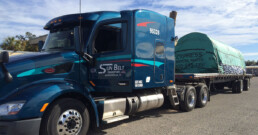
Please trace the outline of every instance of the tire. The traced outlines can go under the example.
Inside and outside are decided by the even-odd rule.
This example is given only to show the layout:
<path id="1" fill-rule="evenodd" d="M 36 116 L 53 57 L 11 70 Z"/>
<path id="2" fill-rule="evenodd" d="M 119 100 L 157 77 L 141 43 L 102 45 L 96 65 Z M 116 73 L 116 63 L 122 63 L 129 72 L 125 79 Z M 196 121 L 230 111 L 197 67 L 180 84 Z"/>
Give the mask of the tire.
<path id="1" fill-rule="evenodd" d="M 86 135 L 88 131 L 90 122 L 90 118 L 88 110 L 86 106 L 81 102 L 77 100 L 70 98 L 65 98 L 57 101 L 53 103 L 50 107 L 45 113 L 42 119 L 41 127 L 40 131 L 40 135 L 59 135 L 63 134 L 70 135 L 75 134 L 82 135 Z"/>
<path id="2" fill-rule="evenodd" d="M 232 88 L 232 93 L 242 93 L 243 89 L 243 80 L 238 80 L 234 82 Z"/>
<path id="3" fill-rule="evenodd" d="M 191 111 L 195 108 L 196 102 L 196 98 L 197 100 L 196 95 L 196 91 L 194 87 L 192 86 L 187 86 L 186 89 L 184 97 L 184 101 L 181 101 L 180 104 L 180 109 L 185 112 L 187 112 Z"/>
<path id="4" fill-rule="evenodd" d="M 248 91 L 250 88 L 250 79 L 244 79 L 243 84 L 244 85 L 243 88 L 244 91 Z"/>
<path id="5" fill-rule="evenodd" d="M 197 99 L 196 106 L 201 108 L 206 106 L 208 101 L 209 92 L 208 87 L 204 84 L 197 86 L 196 89 L 197 95 Z"/>

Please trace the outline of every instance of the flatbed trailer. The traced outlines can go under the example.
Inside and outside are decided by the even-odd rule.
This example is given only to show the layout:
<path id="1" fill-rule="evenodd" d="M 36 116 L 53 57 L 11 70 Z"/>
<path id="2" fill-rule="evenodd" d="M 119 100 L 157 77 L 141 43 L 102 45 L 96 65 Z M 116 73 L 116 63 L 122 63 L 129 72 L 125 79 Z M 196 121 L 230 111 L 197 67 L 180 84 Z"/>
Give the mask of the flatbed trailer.
<path id="1" fill-rule="evenodd" d="M 177 85 L 194 84 L 203 83 L 207 85 L 210 90 L 222 89 L 226 86 L 230 88 L 232 88 L 232 92 L 235 93 L 241 93 L 243 89 L 244 90 L 247 91 L 250 87 L 250 79 L 254 76 L 251 74 L 230 74 L 212 73 L 176 73 L 175 76 L 176 83 Z M 236 83 L 240 83 L 240 87 L 241 87 L 240 91 L 235 91 L 233 88 L 234 85 L 232 84 L 238 84 Z"/>

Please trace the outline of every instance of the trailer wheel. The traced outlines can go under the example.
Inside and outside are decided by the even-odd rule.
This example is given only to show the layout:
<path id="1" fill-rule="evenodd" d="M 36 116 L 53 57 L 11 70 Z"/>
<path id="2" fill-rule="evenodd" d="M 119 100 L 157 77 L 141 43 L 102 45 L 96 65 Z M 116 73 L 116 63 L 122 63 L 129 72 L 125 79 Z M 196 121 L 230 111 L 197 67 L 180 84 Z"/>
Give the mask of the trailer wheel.
<path id="1" fill-rule="evenodd" d="M 41 135 L 86 135 L 89 128 L 90 120 L 89 113 L 87 107 L 81 102 L 77 100 L 70 98 L 65 98 L 57 101 L 52 105 L 50 107 L 46 113 L 43 117 L 41 125 L 40 134 Z"/>
<path id="2" fill-rule="evenodd" d="M 196 95 L 196 91 L 194 87 L 192 86 L 187 86 L 186 89 L 184 97 L 184 101 L 181 101 L 180 105 L 180 109 L 183 111 L 187 112 L 191 111 L 195 108 L 196 102 L 196 98 L 197 100 Z"/>
<path id="3" fill-rule="evenodd" d="M 250 87 L 250 79 L 248 78 L 249 79 L 244 79 L 243 84 L 244 82 L 244 88 L 243 89 L 244 91 L 248 91 Z"/>
<path id="4" fill-rule="evenodd" d="M 232 88 L 232 93 L 242 93 L 243 89 L 243 80 L 238 80 L 234 82 Z"/>
<path id="5" fill-rule="evenodd" d="M 196 106 L 201 108 L 206 106 L 207 102 L 208 102 L 208 98 L 209 94 L 208 88 L 205 84 L 201 84 L 203 85 L 200 85 L 196 87 L 197 97 L 197 101 Z"/>

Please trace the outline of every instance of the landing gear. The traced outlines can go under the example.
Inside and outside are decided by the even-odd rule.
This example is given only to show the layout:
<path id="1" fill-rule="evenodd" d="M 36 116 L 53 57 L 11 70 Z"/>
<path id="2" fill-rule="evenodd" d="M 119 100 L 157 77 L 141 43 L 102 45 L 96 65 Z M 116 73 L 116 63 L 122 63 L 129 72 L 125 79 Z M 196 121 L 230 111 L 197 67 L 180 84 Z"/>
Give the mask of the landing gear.
<path id="1" fill-rule="evenodd" d="M 243 89 L 243 80 L 238 80 L 234 82 L 232 88 L 232 93 L 242 93 Z"/>
<path id="2" fill-rule="evenodd" d="M 243 85 L 244 88 L 243 89 L 244 91 L 248 91 L 250 88 L 250 79 L 248 78 L 246 79 L 244 79 L 243 83 L 244 87 Z"/>

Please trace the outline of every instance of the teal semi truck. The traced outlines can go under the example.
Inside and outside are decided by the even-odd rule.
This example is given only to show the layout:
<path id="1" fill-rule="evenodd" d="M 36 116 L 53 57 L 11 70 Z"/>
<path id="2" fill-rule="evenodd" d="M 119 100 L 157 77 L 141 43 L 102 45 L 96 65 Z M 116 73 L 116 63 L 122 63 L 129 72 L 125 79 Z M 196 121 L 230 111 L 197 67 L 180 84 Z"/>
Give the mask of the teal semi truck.
<path id="1" fill-rule="evenodd" d="M 243 73 L 239 74 L 225 74 L 224 72 L 212 73 L 175 73 L 176 66 L 175 59 L 180 59 L 182 68 L 183 66 L 186 72 L 186 68 L 192 66 L 183 63 L 183 61 L 187 62 L 189 56 L 196 57 L 208 52 L 210 56 L 215 57 L 216 51 L 212 52 L 213 46 L 210 46 L 208 51 L 203 48 L 201 53 L 196 52 L 186 53 L 190 49 L 179 48 L 175 48 L 175 29 L 176 11 L 170 12 L 170 18 L 155 12 L 146 10 L 125 10 L 127 11 L 115 12 L 106 11 L 67 15 L 55 18 L 49 21 L 44 28 L 50 32 L 42 48 L 42 42 L 39 43 L 40 52 L 23 54 L 9 57 L 8 52 L 1 52 L 0 58 L 0 134 L 21 135 L 86 135 L 90 126 L 100 126 L 101 123 L 106 124 L 126 119 L 133 114 L 167 105 L 175 108 L 179 107 L 182 111 L 190 111 L 197 107 L 205 107 L 210 98 L 210 90 L 216 84 L 231 84 L 233 92 L 241 93 L 243 89 L 248 91 L 250 79 L 250 76 Z M 186 59 L 184 61 L 181 53 L 185 53 Z M 216 60 L 211 65 L 216 68 Z M 179 43 L 176 47 L 185 46 Z"/>

